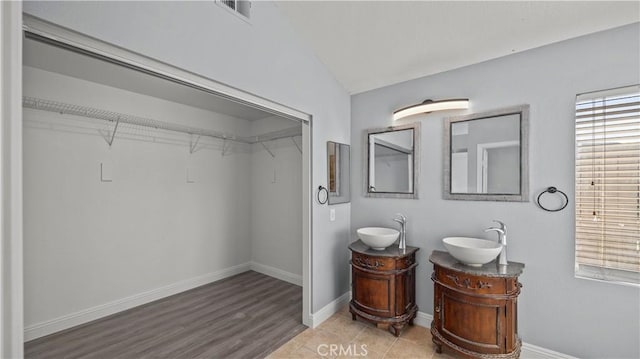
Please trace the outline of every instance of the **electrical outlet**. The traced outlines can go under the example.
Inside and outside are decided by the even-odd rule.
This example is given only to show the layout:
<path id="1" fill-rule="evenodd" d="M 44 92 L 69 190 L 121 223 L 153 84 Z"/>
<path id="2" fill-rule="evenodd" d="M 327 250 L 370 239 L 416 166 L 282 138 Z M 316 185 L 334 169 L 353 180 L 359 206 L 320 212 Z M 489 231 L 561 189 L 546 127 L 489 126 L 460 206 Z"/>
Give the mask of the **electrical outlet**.
<path id="1" fill-rule="evenodd" d="M 330 209 L 330 221 L 335 221 L 336 218 L 335 209 Z"/>

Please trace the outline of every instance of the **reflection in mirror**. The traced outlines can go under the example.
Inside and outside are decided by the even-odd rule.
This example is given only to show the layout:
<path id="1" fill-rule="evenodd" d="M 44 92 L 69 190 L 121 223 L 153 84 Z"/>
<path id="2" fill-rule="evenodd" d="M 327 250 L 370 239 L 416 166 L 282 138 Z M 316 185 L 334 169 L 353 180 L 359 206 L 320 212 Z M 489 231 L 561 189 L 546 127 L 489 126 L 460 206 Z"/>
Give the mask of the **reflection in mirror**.
<path id="1" fill-rule="evenodd" d="M 350 178 L 349 174 L 350 170 L 350 146 L 345 144 L 328 141 L 327 146 L 328 176 L 328 190 L 329 194 L 328 201 L 328 205 L 350 202 Z"/>
<path id="2" fill-rule="evenodd" d="M 415 172 L 416 162 L 416 152 L 417 124 L 412 125 L 393 127 L 380 130 L 369 130 L 367 138 L 367 151 L 366 192 L 369 197 L 384 197 L 417 198 L 416 184 L 417 176 Z"/>
<path id="3" fill-rule="evenodd" d="M 445 199 L 452 199 L 519 201 L 528 201 L 527 154 L 528 105 L 487 113 L 445 119 L 445 142 L 447 146 L 445 153 Z"/>

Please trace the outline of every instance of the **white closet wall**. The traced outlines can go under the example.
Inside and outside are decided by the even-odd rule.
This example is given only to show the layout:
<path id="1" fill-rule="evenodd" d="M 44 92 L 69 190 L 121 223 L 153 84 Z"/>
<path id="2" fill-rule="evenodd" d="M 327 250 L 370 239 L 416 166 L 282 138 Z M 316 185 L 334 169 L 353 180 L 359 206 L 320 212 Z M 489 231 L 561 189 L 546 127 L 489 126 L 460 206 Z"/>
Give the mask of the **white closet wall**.
<path id="1" fill-rule="evenodd" d="M 301 209 L 302 197 L 302 156 L 296 144 L 301 147 L 301 136 L 292 138 L 284 138 L 264 144 L 272 152 L 273 157 L 258 143 L 252 145 L 251 229 L 252 259 L 255 269 L 302 286 L 302 213 Z M 252 122 L 252 134 L 257 134 L 291 127 L 295 123 L 276 117 Z"/>
<path id="2" fill-rule="evenodd" d="M 77 123 L 80 118 L 49 112 L 25 109 L 24 151 L 25 265 L 25 325 L 28 331 L 39 328 L 38 333 L 70 323 L 69 319 L 162 288 L 204 277 L 236 267 L 247 269 L 253 263 L 301 276 L 301 155 L 290 138 L 265 143 L 277 157 L 272 158 L 260 144 L 249 145 L 235 143 L 231 152 L 223 157 L 219 150 L 204 148 L 190 155 L 189 146 L 127 139 L 126 133 L 116 136 L 111 149 L 96 131 L 79 134 L 66 124 Z M 280 120 L 251 122 L 29 67 L 24 68 L 24 95 L 88 106 L 170 122 L 236 133 L 254 134 L 270 128 L 276 130 L 296 124 Z M 112 168 L 112 182 L 101 182 L 100 163 L 105 163 Z M 195 183 L 187 183 L 187 166 L 191 169 Z M 273 169 L 277 179 L 273 183 Z"/>

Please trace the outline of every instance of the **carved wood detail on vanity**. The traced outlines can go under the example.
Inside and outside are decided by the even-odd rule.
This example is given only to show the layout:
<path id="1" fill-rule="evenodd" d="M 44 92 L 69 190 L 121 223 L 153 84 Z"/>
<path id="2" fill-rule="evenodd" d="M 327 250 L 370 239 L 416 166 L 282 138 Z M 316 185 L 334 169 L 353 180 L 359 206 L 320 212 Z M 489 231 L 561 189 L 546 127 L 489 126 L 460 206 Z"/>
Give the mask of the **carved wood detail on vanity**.
<path id="1" fill-rule="evenodd" d="M 351 263 L 352 271 L 352 299 L 349 307 L 353 320 L 359 318 L 377 324 L 386 324 L 393 335 L 398 336 L 403 328 L 408 324 L 412 325 L 418 309 L 415 299 L 415 283 L 416 253 L 420 248 L 409 247 L 404 251 L 399 251 L 396 245 L 381 251 L 371 249 L 359 240 L 349 245 L 352 255 Z"/>
<path id="2" fill-rule="evenodd" d="M 447 275 L 448 278 L 452 279 L 455 284 L 459 287 L 461 287 L 469 289 L 475 289 L 490 288 L 493 286 L 489 283 L 478 280 L 476 284 L 474 285 L 472 284 L 472 280 L 469 278 L 465 278 L 461 280 L 455 275 Z"/>
<path id="3" fill-rule="evenodd" d="M 520 357 L 521 341 L 517 334 L 517 299 L 522 286 L 517 280 L 525 265 L 510 261 L 508 266 L 497 267 L 495 261 L 480 267 L 471 267 L 461 264 L 446 252 L 434 251 L 429 258 L 435 267 L 432 276 L 434 284 L 434 316 L 431 328 L 432 338 L 437 352 L 441 353 L 443 349 L 466 358 L 499 359 L 514 359 Z"/>
<path id="4" fill-rule="evenodd" d="M 374 260 L 373 258 L 368 257 L 364 257 L 357 255 L 353 255 L 352 261 L 356 264 L 363 267 L 370 269 L 374 269 L 374 270 L 385 266 L 385 263 L 378 260 Z"/>

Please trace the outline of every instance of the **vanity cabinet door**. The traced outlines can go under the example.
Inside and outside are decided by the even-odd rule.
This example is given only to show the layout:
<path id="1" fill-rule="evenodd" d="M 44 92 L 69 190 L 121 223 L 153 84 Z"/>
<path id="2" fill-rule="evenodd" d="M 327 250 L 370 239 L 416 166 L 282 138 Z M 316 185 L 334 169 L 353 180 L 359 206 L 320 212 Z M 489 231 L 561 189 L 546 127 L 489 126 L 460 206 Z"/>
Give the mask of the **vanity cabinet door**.
<path id="1" fill-rule="evenodd" d="M 369 314 L 382 317 L 390 317 L 395 315 L 394 308 L 395 304 L 394 302 L 395 296 L 393 292 L 394 288 L 394 277 L 389 275 L 379 274 L 364 271 L 357 268 L 353 267 L 352 274 L 352 280 L 353 284 L 352 291 L 353 301 L 363 310 Z"/>
<path id="2" fill-rule="evenodd" d="M 445 339 L 461 348 L 465 348 L 478 353 L 493 354 L 505 353 L 506 339 L 502 333 L 505 333 L 505 301 L 488 298 L 480 298 L 464 294 L 459 291 L 438 286 L 435 308 L 438 319 L 437 323 L 439 332 Z"/>

